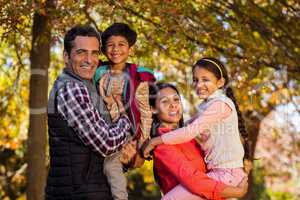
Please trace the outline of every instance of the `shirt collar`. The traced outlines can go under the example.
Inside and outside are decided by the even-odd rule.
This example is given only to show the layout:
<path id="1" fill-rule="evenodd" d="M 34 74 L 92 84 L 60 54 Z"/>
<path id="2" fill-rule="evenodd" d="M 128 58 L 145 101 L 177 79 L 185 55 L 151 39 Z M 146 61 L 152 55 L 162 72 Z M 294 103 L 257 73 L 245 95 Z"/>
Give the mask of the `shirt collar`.
<path id="1" fill-rule="evenodd" d="M 224 96 L 224 91 L 222 89 L 218 89 L 208 97 L 207 100 L 210 100 L 215 98 Z"/>

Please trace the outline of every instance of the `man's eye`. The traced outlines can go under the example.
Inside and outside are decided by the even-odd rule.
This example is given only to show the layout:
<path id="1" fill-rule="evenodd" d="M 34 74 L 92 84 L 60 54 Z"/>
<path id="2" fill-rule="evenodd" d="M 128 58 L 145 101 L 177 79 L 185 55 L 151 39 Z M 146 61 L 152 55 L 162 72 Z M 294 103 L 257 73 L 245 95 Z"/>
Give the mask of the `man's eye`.
<path id="1" fill-rule="evenodd" d="M 82 50 L 78 50 L 76 51 L 78 55 L 83 54 L 85 52 Z"/>
<path id="2" fill-rule="evenodd" d="M 97 57 L 98 55 L 99 57 L 100 53 L 96 51 L 92 53 L 92 55 Z"/>

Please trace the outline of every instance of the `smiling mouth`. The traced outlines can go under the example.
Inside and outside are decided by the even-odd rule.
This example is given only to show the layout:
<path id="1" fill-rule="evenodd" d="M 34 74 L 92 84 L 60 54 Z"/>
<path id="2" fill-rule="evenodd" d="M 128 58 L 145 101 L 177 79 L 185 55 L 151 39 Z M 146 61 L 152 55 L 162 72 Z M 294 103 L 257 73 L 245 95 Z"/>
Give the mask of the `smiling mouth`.
<path id="1" fill-rule="evenodd" d="M 202 94 L 207 92 L 207 90 L 197 90 L 199 94 Z"/>
<path id="2" fill-rule="evenodd" d="M 179 114 L 179 112 L 169 112 L 168 115 L 172 117 L 180 115 Z"/>
<path id="3" fill-rule="evenodd" d="M 86 69 L 91 68 L 91 66 L 84 66 L 86 65 L 80 67 Z"/>
<path id="4" fill-rule="evenodd" d="M 122 55 L 119 54 L 112 54 L 112 57 L 118 57 Z"/>

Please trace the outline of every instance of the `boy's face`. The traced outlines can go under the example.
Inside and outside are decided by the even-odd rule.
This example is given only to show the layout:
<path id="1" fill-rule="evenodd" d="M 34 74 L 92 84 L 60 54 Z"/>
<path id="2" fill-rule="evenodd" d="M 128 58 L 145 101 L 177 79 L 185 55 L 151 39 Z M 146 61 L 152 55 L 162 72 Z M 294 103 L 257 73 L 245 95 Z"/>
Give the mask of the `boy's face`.
<path id="1" fill-rule="evenodd" d="M 106 45 L 105 52 L 104 52 L 110 62 L 111 62 L 113 68 L 114 67 L 115 67 L 119 69 L 123 67 L 125 67 L 125 63 L 126 63 L 130 53 L 131 53 L 132 49 L 132 47 L 130 47 L 126 38 L 122 36 L 112 36 L 107 40 Z"/>

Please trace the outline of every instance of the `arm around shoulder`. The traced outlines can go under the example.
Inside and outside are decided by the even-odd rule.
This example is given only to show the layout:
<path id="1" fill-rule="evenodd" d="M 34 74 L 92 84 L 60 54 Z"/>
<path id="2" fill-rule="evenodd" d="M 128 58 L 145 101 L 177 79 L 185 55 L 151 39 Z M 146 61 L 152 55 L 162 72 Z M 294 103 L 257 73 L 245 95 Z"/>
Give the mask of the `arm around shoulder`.
<path id="1" fill-rule="evenodd" d="M 101 118 L 99 113 L 92 103 L 87 87 L 83 85 L 76 83 L 70 82 L 64 87 L 58 91 L 57 101 L 58 105 L 58 112 L 62 114 L 62 115 L 68 123 L 75 131 L 75 132 L 86 146 L 90 146 L 93 150 L 99 153 L 104 156 L 107 156 L 112 154 L 121 148 L 122 145 L 126 142 L 129 135 L 128 131 L 130 128 L 130 123 L 128 119 L 123 117 L 115 124 L 108 125 L 105 120 Z"/>

